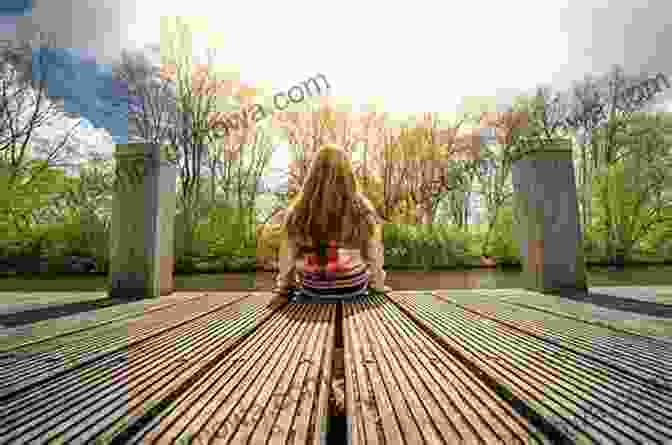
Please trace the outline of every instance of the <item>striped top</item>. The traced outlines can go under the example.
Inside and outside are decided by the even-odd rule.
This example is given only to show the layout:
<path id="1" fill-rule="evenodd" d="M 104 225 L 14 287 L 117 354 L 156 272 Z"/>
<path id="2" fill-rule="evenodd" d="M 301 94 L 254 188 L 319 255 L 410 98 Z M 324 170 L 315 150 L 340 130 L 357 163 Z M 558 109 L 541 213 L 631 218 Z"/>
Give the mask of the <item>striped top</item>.
<path id="1" fill-rule="evenodd" d="M 355 246 L 337 246 L 335 242 L 331 241 L 326 253 L 326 265 L 321 265 L 318 253 L 318 249 L 312 246 L 300 245 L 285 235 L 281 244 L 279 259 L 279 273 L 277 277 L 277 286 L 280 291 L 285 291 L 291 287 L 300 287 L 305 295 L 312 297 L 330 297 L 349 298 L 362 293 L 369 286 L 377 290 L 384 291 L 385 273 L 383 269 L 384 255 L 379 226 L 375 236 L 359 247 Z"/>

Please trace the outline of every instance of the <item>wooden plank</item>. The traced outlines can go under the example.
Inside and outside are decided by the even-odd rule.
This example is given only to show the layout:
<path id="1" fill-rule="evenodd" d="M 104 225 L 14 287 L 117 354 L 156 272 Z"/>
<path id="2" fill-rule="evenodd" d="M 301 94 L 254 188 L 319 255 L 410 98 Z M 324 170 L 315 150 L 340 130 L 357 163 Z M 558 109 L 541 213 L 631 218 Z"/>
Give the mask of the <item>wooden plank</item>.
<path id="1" fill-rule="evenodd" d="M 374 443 L 386 444 L 445 443 L 526 443 L 531 436 L 540 434 L 535 427 L 500 400 L 496 393 L 482 384 L 476 376 L 461 364 L 389 301 L 377 298 L 369 302 L 344 304 L 344 321 L 347 415 L 353 419 L 350 434 L 352 445 Z M 535 443 L 549 443 L 542 437 L 531 441 Z M 369 376 L 381 375 L 377 382 Z"/>
<path id="2" fill-rule="evenodd" d="M 364 369 L 364 355 L 371 356 L 365 352 L 366 345 L 362 344 L 358 332 L 352 322 L 352 305 L 344 305 L 343 314 L 344 360 L 346 410 L 348 422 L 348 432 L 351 438 L 351 444 L 369 443 L 374 445 L 378 445 L 384 441 L 384 437 L 378 428 L 377 420 L 368 423 L 366 418 L 370 412 L 375 410 L 375 403 L 367 373 Z M 397 429 L 397 433 L 401 436 L 401 431 Z"/>
<path id="3" fill-rule="evenodd" d="M 571 300 L 554 295 L 546 294 L 519 289 L 448 289 L 432 291 L 437 295 L 448 295 L 458 303 L 465 304 L 480 302 L 491 302 L 495 300 L 534 308 L 536 310 L 549 312 L 565 318 L 577 320 L 599 326 L 621 331 L 624 335 L 649 337 L 668 344 L 672 344 L 672 319 L 648 316 L 630 312 L 608 310 L 592 304 Z M 655 290 L 657 296 L 654 301 L 665 304 L 668 287 L 659 286 L 649 288 Z M 635 291 L 639 288 L 631 287 L 616 287 L 611 288 L 622 294 L 628 288 Z M 616 317 L 605 317 L 601 314 L 608 315 L 619 315 Z"/>
<path id="4" fill-rule="evenodd" d="M 0 397 L 8 397 L 23 389 L 55 377 L 72 369 L 100 359 L 117 351 L 122 351 L 149 338 L 156 336 L 243 299 L 246 295 L 234 294 L 224 295 L 212 294 L 202 297 L 188 300 L 157 310 L 146 313 L 142 316 L 131 319 L 125 318 L 113 323 L 108 323 L 66 336 L 61 336 L 19 348 L 12 349 L 13 356 L 0 355 L 5 365 L 0 370 Z"/>
<path id="5" fill-rule="evenodd" d="M 663 443 L 672 440 L 672 406 L 669 392 L 655 391 L 640 381 L 573 351 L 531 336 L 487 318 L 481 317 L 457 306 L 430 296 L 402 296 L 393 294 L 389 297 L 407 314 L 427 329 L 432 329 L 443 346 L 473 364 L 488 381 L 504 385 L 513 397 L 529 407 L 560 435 L 577 443 Z"/>
<path id="6" fill-rule="evenodd" d="M 327 385 L 323 383 L 330 378 L 331 360 L 329 342 L 333 340 L 335 321 L 335 305 L 287 305 L 271 317 L 255 334 L 240 345 L 187 392 L 176 398 L 172 409 L 137 433 L 125 443 L 146 444 L 164 444 L 182 440 L 206 443 L 213 441 L 217 443 L 320 443 L 320 431 L 324 428 L 322 415 L 326 410 Z"/>
<path id="7" fill-rule="evenodd" d="M 247 299 L 168 331 L 113 354 L 22 392 L 8 400 L 3 400 L 3 415 L 0 419 L 0 443 L 44 443 L 49 438 L 61 440 L 65 443 L 84 442 L 96 439 L 105 441 L 122 434 L 129 425 L 136 425 L 153 405 L 172 399 L 212 366 L 218 362 L 278 308 L 277 304 L 269 304 L 270 295 L 252 295 Z"/>
<path id="8" fill-rule="evenodd" d="M 460 303 L 445 293 L 438 293 L 437 297 L 481 316 L 491 319 L 517 330 L 567 348 L 601 362 L 652 385 L 656 388 L 672 389 L 672 346 L 653 338 L 637 335 L 628 335 L 620 331 L 579 320 L 562 317 L 536 309 L 532 306 L 522 306 L 507 302 L 473 303 Z"/>
<path id="9" fill-rule="evenodd" d="M 313 346 L 316 356 L 308 359 L 307 363 L 311 364 L 310 370 L 306 380 L 306 393 L 302 399 L 297 411 L 294 430 L 294 444 L 308 444 L 317 445 L 325 443 L 328 425 L 328 399 L 331 388 L 332 364 L 335 338 L 336 306 L 328 305 L 329 310 L 325 312 L 323 323 L 326 334 L 326 343 L 322 339 Z M 286 425 L 290 424 L 289 411 L 284 410 L 277 422 Z M 284 443 L 281 435 L 273 435 L 270 440 L 270 444 Z M 294 385 L 300 385 L 300 379 Z M 286 439 L 291 442 L 291 436 Z"/>
<path id="10" fill-rule="evenodd" d="M 204 293 L 191 293 L 189 294 L 175 294 L 157 299 L 134 301 L 127 304 L 103 308 L 83 314 L 76 314 L 71 316 L 45 320 L 35 323 L 0 330 L 0 353 L 44 342 L 54 338 L 69 335 L 106 324 L 141 316 L 154 311 L 164 309 L 183 302 L 201 297 Z"/>
<path id="11" fill-rule="evenodd" d="M 0 291 L 0 308 L 9 307 L 16 305 L 39 305 L 64 304 L 76 302 L 93 301 L 108 298 L 107 291 L 99 291 L 18 291 L 14 292 Z"/>

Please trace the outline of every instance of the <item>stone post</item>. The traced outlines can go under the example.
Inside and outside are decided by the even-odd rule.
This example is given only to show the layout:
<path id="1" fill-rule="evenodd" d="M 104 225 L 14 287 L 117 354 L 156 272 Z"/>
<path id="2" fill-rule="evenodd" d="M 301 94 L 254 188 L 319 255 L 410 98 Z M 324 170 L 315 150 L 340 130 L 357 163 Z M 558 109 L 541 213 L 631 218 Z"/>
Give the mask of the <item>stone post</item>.
<path id="1" fill-rule="evenodd" d="M 173 293 L 174 235 L 174 222 L 176 206 L 176 184 L 177 172 L 175 166 L 168 161 L 168 149 L 161 150 L 158 145 L 145 143 L 132 143 L 116 145 L 117 178 L 113 206 L 111 230 L 109 292 L 110 297 L 135 298 L 145 297 L 150 298 Z"/>
<path id="2" fill-rule="evenodd" d="M 514 208 L 523 268 L 524 285 L 526 289 L 547 293 L 559 293 L 563 291 L 587 291 L 587 285 L 581 228 L 579 218 L 576 185 L 571 147 L 571 141 L 564 139 L 555 139 L 544 144 L 515 162 L 512 167 L 512 178 L 514 189 Z"/>

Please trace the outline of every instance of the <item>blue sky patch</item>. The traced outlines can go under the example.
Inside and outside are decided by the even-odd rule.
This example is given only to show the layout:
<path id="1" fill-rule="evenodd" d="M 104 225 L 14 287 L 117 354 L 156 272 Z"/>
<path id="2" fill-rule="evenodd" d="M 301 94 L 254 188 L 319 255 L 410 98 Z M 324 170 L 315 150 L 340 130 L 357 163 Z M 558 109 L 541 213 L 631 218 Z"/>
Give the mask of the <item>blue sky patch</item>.
<path id="1" fill-rule="evenodd" d="M 32 0 L 3 0 L 0 3 L 0 16 L 24 16 L 28 15 L 32 12 L 34 4 Z"/>
<path id="2" fill-rule="evenodd" d="M 47 96 L 53 97 L 63 97 L 65 110 L 71 113 L 76 113 L 90 122 L 93 127 L 106 129 L 117 143 L 124 143 L 128 141 L 128 85 L 124 82 L 113 79 L 111 67 L 96 63 L 95 57 L 90 51 L 56 48 L 41 48 L 33 51 L 33 77 L 40 80 L 42 75 L 39 63 L 46 64 L 47 68 L 45 74 Z"/>

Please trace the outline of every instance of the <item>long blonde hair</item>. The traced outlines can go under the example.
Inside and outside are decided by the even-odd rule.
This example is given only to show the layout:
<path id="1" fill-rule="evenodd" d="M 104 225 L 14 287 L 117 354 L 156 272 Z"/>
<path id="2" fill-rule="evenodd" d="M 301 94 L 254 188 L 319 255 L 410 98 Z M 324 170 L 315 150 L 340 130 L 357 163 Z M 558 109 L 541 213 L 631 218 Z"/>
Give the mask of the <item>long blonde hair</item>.
<path id="1" fill-rule="evenodd" d="M 350 156 L 340 147 L 333 144 L 323 145 L 315 156 L 301 190 L 289 206 L 283 222 L 283 229 L 294 239 L 300 240 L 303 244 L 315 244 L 333 240 L 339 243 L 354 243 L 359 244 L 374 236 L 378 219 L 375 209 L 371 203 L 360 190 L 354 174 Z"/>

